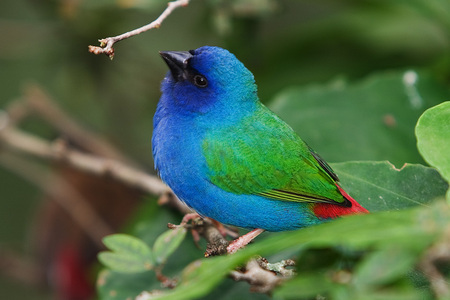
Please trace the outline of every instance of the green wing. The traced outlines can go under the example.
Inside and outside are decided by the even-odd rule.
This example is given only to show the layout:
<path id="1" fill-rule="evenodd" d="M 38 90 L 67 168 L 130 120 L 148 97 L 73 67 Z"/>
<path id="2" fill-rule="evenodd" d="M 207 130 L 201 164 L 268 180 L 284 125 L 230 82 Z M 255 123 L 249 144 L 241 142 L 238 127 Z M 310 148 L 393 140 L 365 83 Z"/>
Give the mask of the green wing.
<path id="1" fill-rule="evenodd" d="M 294 132 L 290 127 L 265 107 L 261 105 L 255 114 L 242 120 L 239 125 L 216 131 L 212 131 L 205 139 L 203 145 L 203 151 L 208 167 L 208 177 L 212 183 L 227 191 L 238 194 L 254 194 L 278 200 L 301 202 L 319 202 L 339 204 L 344 205 L 346 201 L 337 188 L 335 184 L 337 177 L 329 165 L 314 152 Z"/>

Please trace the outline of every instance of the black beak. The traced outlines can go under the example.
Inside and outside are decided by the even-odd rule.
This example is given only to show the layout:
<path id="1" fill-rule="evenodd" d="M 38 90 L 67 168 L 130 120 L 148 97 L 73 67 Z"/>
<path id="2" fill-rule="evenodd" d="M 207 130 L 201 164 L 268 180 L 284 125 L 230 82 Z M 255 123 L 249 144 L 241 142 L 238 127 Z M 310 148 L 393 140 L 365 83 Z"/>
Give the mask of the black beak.
<path id="1" fill-rule="evenodd" d="M 189 59 L 193 57 L 191 53 L 187 51 L 160 51 L 159 53 L 164 60 L 168 66 L 171 72 L 174 79 L 178 81 L 185 79 L 185 72 L 188 68 Z"/>

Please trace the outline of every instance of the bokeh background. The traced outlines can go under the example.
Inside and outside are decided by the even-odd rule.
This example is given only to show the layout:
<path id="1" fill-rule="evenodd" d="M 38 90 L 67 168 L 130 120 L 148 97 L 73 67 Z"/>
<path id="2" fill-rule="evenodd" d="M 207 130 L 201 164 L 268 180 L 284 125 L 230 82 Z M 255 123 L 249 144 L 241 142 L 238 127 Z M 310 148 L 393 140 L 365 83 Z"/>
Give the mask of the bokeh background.
<path id="1" fill-rule="evenodd" d="M 106 140 L 142 168 L 153 174 L 151 150 L 152 119 L 159 96 L 159 84 L 166 72 L 166 66 L 157 53 L 161 50 L 189 50 L 205 45 L 216 45 L 229 49 L 254 73 L 262 100 L 294 125 L 311 145 L 328 160 L 334 162 L 353 160 L 389 160 L 400 166 L 405 162 L 424 163 L 414 146 L 413 127 L 418 116 L 429 106 L 437 104 L 434 100 L 415 110 L 407 129 L 410 134 L 402 145 L 378 151 L 358 151 L 359 144 L 350 142 L 352 137 L 342 131 L 338 132 L 335 123 L 328 124 L 328 131 L 321 135 L 314 130 L 327 122 L 318 112 L 305 122 L 296 123 L 301 109 L 318 108 L 341 97 L 339 90 L 351 88 L 353 97 L 358 98 L 387 85 L 379 103 L 391 103 L 389 97 L 396 93 L 395 83 L 390 91 L 390 84 L 412 69 L 425 84 L 422 91 L 443 100 L 449 100 L 450 74 L 450 0 L 411 0 L 405 1 L 341 0 L 291 1 L 257 0 L 194 0 L 186 7 L 177 9 L 161 27 L 118 43 L 114 60 L 88 53 L 87 45 L 97 45 L 98 39 L 123 33 L 151 22 L 163 11 L 167 2 L 159 0 L 119 0 L 115 1 L 59 0 L 2 0 L 0 6 L 0 109 L 4 110 L 27 97 L 37 89 L 44 92 L 72 118 L 89 131 Z M 54 299 L 86 299 L 93 297 L 87 281 L 95 280 L 95 254 L 98 249 L 58 206 L 35 185 L 11 169 L 0 166 L 0 294 L 3 299 Z M 97 199 L 94 205 L 117 230 L 123 227 L 142 203 L 142 195 L 125 187 L 111 191 L 110 186 L 115 184 L 40 160 L 30 159 L 46 172 L 51 172 L 71 183 L 90 199 Z M 44 120 L 32 114 L 18 124 L 21 129 L 50 141 L 61 136 L 61 132 Z M 77 282 L 77 292 L 70 291 L 62 277 L 86 271 L 89 275 Z M 344 115 L 339 124 L 350 130 L 370 130 L 370 126 L 363 126 L 364 116 L 346 124 Z M 381 111 L 386 127 L 398 124 L 403 116 Z M 328 146 L 337 135 L 346 148 L 340 151 Z M 354 115 L 365 109 L 348 102 L 344 109 Z M 7 151 L 0 142 L 0 155 L 7 159 Z M 339 103 L 331 113 L 343 115 Z M 305 102 L 295 96 L 302 94 L 310 95 Z M 370 140 L 370 132 L 365 131 L 360 134 Z M 73 145 L 85 150 L 87 145 Z M 123 199 L 111 204 L 114 197 Z M 405 109 L 398 106 L 397 113 Z"/>

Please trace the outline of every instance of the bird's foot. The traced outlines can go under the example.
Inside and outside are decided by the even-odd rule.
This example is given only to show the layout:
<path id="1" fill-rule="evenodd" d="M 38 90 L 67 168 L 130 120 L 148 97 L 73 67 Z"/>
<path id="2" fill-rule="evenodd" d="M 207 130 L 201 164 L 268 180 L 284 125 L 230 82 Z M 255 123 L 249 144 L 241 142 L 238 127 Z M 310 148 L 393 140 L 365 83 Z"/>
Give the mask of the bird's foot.
<path id="1" fill-rule="evenodd" d="M 189 221 L 199 218 L 203 218 L 197 213 L 191 213 L 184 215 L 184 216 L 179 226 L 185 226 Z"/>
<path id="2" fill-rule="evenodd" d="M 184 216 L 180 224 L 179 225 L 171 224 L 173 223 L 168 223 L 168 228 L 173 229 L 180 227 L 188 227 L 186 226 L 189 221 L 199 218 L 203 218 L 197 213 L 189 213 L 185 215 Z"/>
<path id="3" fill-rule="evenodd" d="M 201 217 L 198 213 L 189 213 L 184 216 L 180 224 L 176 225 L 169 223 L 168 227 L 172 229 L 182 227 L 190 229 L 195 243 L 198 245 L 200 239 L 200 235 L 204 236 L 208 242 L 208 248 L 205 254 L 206 257 L 211 256 L 224 254 L 225 253 L 232 254 L 243 248 L 265 230 L 261 229 L 255 229 L 242 236 L 238 237 L 238 233 L 226 227 L 222 224 L 214 219 Z M 224 237 L 229 236 L 236 239 L 228 244 L 228 243 Z M 209 227 L 203 227 L 203 220 L 209 223 Z M 204 228 L 210 228 L 215 230 L 216 234 L 212 231 Z M 190 220 L 193 223 L 188 224 Z"/>
<path id="4" fill-rule="evenodd" d="M 227 248 L 227 252 L 228 254 L 232 254 L 236 252 L 240 249 L 243 248 L 255 238 L 265 230 L 263 229 L 255 229 L 238 238 L 230 243 Z"/>
<path id="5" fill-rule="evenodd" d="M 234 239 L 238 237 L 239 237 L 238 232 L 227 227 L 223 225 L 223 224 L 216 220 L 211 218 L 204 218 L 197 213 L 189 213 L 185 215 L 184 216 L 180 224 L 178 225 L 173 224 L 169 223 L 168 226 L 171 230 L 172 229 L 179 227 L 186 227 L 186 226 L 189 222 L 190 221 L 197 219 L 206 219 L 210 221 L 219 231 L 222 236 L 225 237 L 229 236 Z"/>
<path id="6" fill-rule="evenodd" d="M 185 215 L 184 216 L 180 224 L 179 225 L 171 224 L 173 223 L 168 223 L 168 228 L 173 229 L 181 227 L 187 227 L 188 222 L 197 219 L 201 219 L 202 217 L 197 213 L 189 213 Z M 189 226 L 191 230 L 191 233 L 193 237 L 195 243 L 198 247 L 198 243 L 200 239 L 200 236 L 198 232 L 195 228 L 195 226 Z"/>
<path id="7" fill-rule="evenodd" d="M 222 236 L 225 237 L 229 236 L 234 239 L 238 237 L 240 237 L 239 236 L 238 232 L 226 227 L 221 223 L 216 220 L 209 218 L 208 218 L 219 231 Z"/>

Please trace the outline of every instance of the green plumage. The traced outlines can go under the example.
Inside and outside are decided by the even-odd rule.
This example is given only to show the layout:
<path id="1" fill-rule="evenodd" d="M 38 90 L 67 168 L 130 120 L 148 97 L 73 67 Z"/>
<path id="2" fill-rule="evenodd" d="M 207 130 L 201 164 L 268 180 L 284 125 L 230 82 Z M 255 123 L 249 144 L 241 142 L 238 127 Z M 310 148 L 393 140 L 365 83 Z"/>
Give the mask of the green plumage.
<path id="1" fill-rule="evenodd" d="M 335 184 L 337 177 L 326 163 L 316 153 L 312 152 L 308 145 L 299 138 L 290 127 L 264 106 L 258 102 L 255 111 L 242 118 L 242 120 L 235 125 L 220 127 L 209 131 L 202 145 L 208 168 L 208 177 L 212 183 L 229 192 L 237 194 L 251 194 L 263 196 L 271 199 L 298 202 L 312 202 L 343 203 L 345 199 L 338 190 Z"/>

